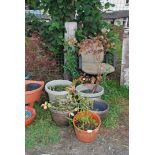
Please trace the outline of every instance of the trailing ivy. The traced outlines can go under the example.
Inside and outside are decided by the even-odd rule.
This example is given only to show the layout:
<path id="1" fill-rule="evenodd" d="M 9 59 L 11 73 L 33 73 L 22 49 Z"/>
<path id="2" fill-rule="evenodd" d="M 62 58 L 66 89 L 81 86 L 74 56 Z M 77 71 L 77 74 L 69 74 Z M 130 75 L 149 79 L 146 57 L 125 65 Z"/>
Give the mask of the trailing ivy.
<path id="1" fill-rule="evenodd" d="M 64 70 L 67 74 L 68 72 L 70 76 L 71 74 L 71 78 L 75 79 L 79 77 L 79 73 L 77 69 L 78 64 L 77 63 L 77 58 L 78 60 L 77 55 L 77 51 L 76 46 L 68 44 L 69 43 L 65 43 L 65 50 L 64 48 L 65 52 L 65 59 Z"/>

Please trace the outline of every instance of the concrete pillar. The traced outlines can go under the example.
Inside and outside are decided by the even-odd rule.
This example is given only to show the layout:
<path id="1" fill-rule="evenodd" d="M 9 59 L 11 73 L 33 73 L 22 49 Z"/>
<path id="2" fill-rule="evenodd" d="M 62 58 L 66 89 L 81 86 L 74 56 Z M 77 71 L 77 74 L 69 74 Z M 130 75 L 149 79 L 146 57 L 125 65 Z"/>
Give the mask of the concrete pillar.
<path id="1" fill-rule="evenodd" d="M 75 38 L 75 33 L 77 29 L 77 22 L 67 22 L 65 23 L 66 33 L 64 34 L 65 38 L 65 42 L 66 41 L 72 38 Z M 64 72 L 64 79 L 71 80 L 71 77 L 68 73 Z M 66 63 L 65 56 L 64 54 L 64 63 Z"/>
<path id="2" fill-rule="evenodd" d="M 122 56 L 121 71 L 121 76 L 120 83 L 123 85 L 129 86 L 129 31 L 127 30 L 125 30 L 123 36 L 122 51 Z"/>
<path id="3" fill-rule="evenodd" d="M 65 35 L 65 39 L 66 41 L 71 38 L 75 38 L 75 33 L 77 29 L 77 22 L 66 22 L 65 25 L 66 31 Z"/>

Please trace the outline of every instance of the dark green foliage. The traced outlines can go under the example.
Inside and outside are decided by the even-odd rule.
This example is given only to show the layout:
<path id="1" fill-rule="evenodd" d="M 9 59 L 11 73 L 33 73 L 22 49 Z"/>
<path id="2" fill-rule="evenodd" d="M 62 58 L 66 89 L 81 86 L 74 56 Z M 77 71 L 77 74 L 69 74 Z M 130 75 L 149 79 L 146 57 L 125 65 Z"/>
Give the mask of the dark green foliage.
<path id="1" fill-rule="evenodd" d="M 28 6 L 30 10 L 34 10 L 38 9 L 40 4 L 40 0 L 25 0 L 25 4 L 28 4 Z"/>
<path id="2" fill-rule="evenodd" d="M 100 10 L 104 9 L 103 8 L 101 4 L 100 0 L 92 0 L 94 1 L 86 0 L 78 0 L 75 5 L 76 7 L 77 12 L 78 16 L 77 17 L 77 22 L 82 25 L 80 25 L 79 24 L 80 28 L 77 33 L 78 34 L 82 35 L 88 38 L 88 37 L 93 36 L 93 37 L 100 33 L 102 28 L 102 12 Z M 78 32 L 81 31 L 82 30 L 82 32 Z M 81 28 L 82 26 L 82 29 Z"/>
<path id="3" fill-rule="evenodd" d="M 45 44 L 45 48 L 47 48 L 47 49 L 55 54 L 57 54 L 59 52 L 63 52 L 64 37 L 64 33 L 65 29 L 63 24 L 62 22 L 52 21 L 48 21 L 50 22 L 45 22 L 43 26 L 43 28 L 41 32 L 41 37 Z"/>
<path id="4" fill-rule="evenodd" d="M 123 110 L 122 103 L 123 102 L 127 101 L 129 98 L 129 88 L 125 86 L 120 86 L 116 81 L 110 80 L 106 80 L 104 77 L 100 85 L 103 87 L 104 87 L 105 93 L 101 98 L 109 103 L 109 111 L 107 117 L 106 116 L 103 120 L 103 124 L 108 128 L 117 128 L 119 126 L 119 122 L 121 114 Z"/>
<path id="5" fill-rule="evenodd" d="M 79 73 L 77 69 L 78 66 L 77 61 L 77 53 L 76 48 L 75 46 L 71 46 L 67 44 L 65 44 L 65 53 L 66 51 L 65 56 L 65 61 L 64 68 L 65 72 L 69 73 L 73 79 L 77 78 L 79 77 Z"/>
<path id="6" fill-rule="evenodd" d="M 25 17 L 25 34 L 27 37 L 31 37 L 34 32 L 40 32 L 42 28 L 43 22 L 37 18 L 34 14 L 28 13 L 30 14 L 26 14 Z"/>

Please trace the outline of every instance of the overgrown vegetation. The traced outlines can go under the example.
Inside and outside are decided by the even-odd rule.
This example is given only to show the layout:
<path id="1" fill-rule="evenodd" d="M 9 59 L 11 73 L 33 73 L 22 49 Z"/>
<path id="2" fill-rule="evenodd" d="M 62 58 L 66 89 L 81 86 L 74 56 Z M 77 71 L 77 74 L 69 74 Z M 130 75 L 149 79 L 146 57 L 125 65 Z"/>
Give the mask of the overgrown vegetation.
<path id="1" fill-rule="evenodd" d="M 44 47 L 49 51 L 50 51 L 56 55 L 59 53 L 62 55 L 66 52 L 65 56 L 68 61 L 69 59 L 67 66 L 63 66 L 65 67 L 65 72 L 68 72 L 68 74 L 71 74 L 72 78 L 74 78 L 78 76 L 78 72 L 76 63 L 74 62 L 77 62 L 77 58 L 75 52 L 77 53 L 77 51 L 73 52 L 65 51 L 64 48 L 65 44 L 63 43 L 65 42 L 64 35 L 65 31 L 66 31 L 64 26 L 65 22 L 76 21 L 78 25 L 76 33 L 76 38 L 78 42 L 80 42 L 84 39 L 95 37 L 99 35 L 103 34 L 103 30 L 105 32 L 106 36 L 111 43 L 114 45 L 107 49 L 109 50 L 107 51 L 115 52 L 116 50 L 115 46 L 118 41 L 118 34 L 113 31 L 113 29 L 112 25 L 106 22 L 103 17 L 104 16 L 103 9 L 107 9 L 112 6 L 114 6 L 112 4 L 108 2 L 103 5 L 101 4 L 100 0 L 92 0 L 94 1 L 86 0 L 77 0 L 79 1 L 73 0 L 52 0 L 48 1 L 46 0 L 42 0 L 41 2 L 36 4 L 37 8 L 44 10 L 44 12 L 49 14 L 51 20 L 48 22 L 44 22 L 39 25 L 39 22 L 33 22 L 32 26 L 36 26 L 36 28 L 32 28 L 32 30 L 36 31 L 40 31 L 40 35 L 44 43 Z M 35 4 L 36 0 L 29 0 L 30 5 Z"/>
<path id="2" fill-rule="evenodd" d="M 79 77 L 79 73 L 77 67 L 78 69 L 77 65 L 78 67 L 77 60 L 78 60 L 77 51 L 76 43 L 77 43 L 75 39 L 76 38 L 72 38 L 65 42 L 64 46 L 65 56 L 64 72 L 69 74 L 72 78 L 73 79 L 77 78 Z"/>
<path id="3" fill-rule="evenodd" d="M 119 123 L 120 117 L 123 112 L 123 107 L 121 102 L 123 102 L 120 100 L 128 100 L 129 98 L 129 88 L 125 86 L 120 86 L 116 81 L 110 80 L 106 80 L 104 77 L 101 83 L 101 86 L 103 86 L 105 90 L 105 94 L 102 97 L 103 100 L 107 101 L 108 104 L 109 102 L 109 111 L 107 115 L 103 120 L 103 124 L 108 128 L 115 128 L 119 127 Z"/>

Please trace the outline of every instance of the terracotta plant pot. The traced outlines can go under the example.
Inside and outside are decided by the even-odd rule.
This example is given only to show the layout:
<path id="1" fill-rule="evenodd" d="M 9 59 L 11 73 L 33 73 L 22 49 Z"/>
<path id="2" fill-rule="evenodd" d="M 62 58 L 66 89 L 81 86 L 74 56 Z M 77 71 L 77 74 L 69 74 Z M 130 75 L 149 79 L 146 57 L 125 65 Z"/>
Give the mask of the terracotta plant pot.
<path id="1" fill-rule="evenodd" d="M 33 107 L 35 102 L 40 100 L 40 95 L 41 97 L 42 90 L 44 86 L 44 83 L 45 82 L 41 81 L 25 80 L 25 104 L 27 104 L 32 107 Z"/>
<path id="2" fill-rule="evenodd" d="M 85 112 L 79 112 L 75 115 L 73 119 L 73 123 L 77 139 L 83 142 L 88 143 L 89 143 L 95 140 L 97 137 L 98 132 L 101 124 L 101 120 L 99 116 L 95 113 L 88 111 L 83 111 Z M 77 120 L 77 116 L 78 118 L 81 114 L 82 113 L 86 116 L 87 115 L 91 115 L 92 118 L 99 124 L 97 128 L 93 130 L 89 130 L 85 131 L 80 129 L 76 126 Z"/>
<path id="3" fill-rule="evenodd" d="M 26 106 L 25 109 L 25 127 L 26 127 L 32 123 L 36 116 L 36 112 L 35 109 L 29 106 Z"/>

